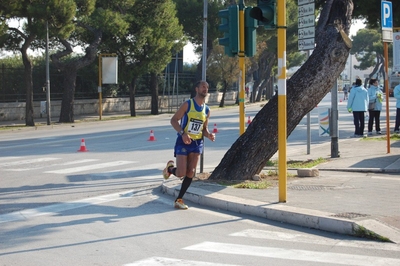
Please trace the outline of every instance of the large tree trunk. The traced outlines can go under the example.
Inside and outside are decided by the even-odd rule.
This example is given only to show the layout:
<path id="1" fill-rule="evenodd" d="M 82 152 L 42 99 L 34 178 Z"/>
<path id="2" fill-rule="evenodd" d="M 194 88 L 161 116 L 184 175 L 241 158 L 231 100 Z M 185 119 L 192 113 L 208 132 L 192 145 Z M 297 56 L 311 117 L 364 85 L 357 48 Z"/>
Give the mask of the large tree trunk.
<path id="1" fill-rule="evenodd" d="M 158 107 L 158 100 L 159 96 L 158 91 L 158 77 L 156 73 L 153 72 L 149 75 L 151 75 L 150 81 L 151 99 L 151 114 L 153 115 L 157 115 L 159 114 Z"/>
<path id="2" fill-rule="evenodd" d="M 74 98 L 76 83 L 77 70 L 75 68 L 71 67 L 72 68 L 65 68 L 63 72 L 64 72 L 63 83 L 63 93 L 61 106 L 61 110 L 59 120 L 60 123 L 65 122 L 73 123 L 74 121 Z"/>
<path id="3" fill-rule="evenodd" d="M 136 109 L 135 102 L 136 84 L 136 77 L 134 77 L 129 85 L 130 99 L 130 114 L 132 117 L 136 117 Z"/>
<path id="4" fill-rule="evenodd" d="M 26 105 L 25 120 L 26 126 L 35 126 L 34 120 L 33 97 L 33 87 L 32 70 L 33 66 L 31 61 L 27 53 L 27 50 L 32 42 L 35 38 L 36 37 L 31 35 L 26 38 L 24 43 L 21 49 L 22 58 L 24 66 L 24 74 L 26 93 Z"/>
<path id="5" fill-rule="evenodd" d="M 300 69 L 287 81 L 287 136 L 291 133 L 300 122 L 302 118 L 320 102 L 331 89 L 334 83 L 344 69 L 351 45 L 351 40 L 347 37 L 351 24 L 351 15 L 353 8 L 352 0 L 327 0 L 322 12 L 316 31 L 316 47 L 313 53 Z M 212 173 L 210 179 L 241 180 L 250 178 L 261 171 L 265 164 L 278 151 L 278 99 L 275 95 L 260 111 L 255 117 L 245 132 L 235 142 Z"/>
<path id="6" fill-rule="evenodd" d="M 102 31 L 93 29 L 84 25 L 80 24 L 83 28 L 85 28 L 90 31 L 94 35 L 93 40 L 90 44 L 85 50 L 85 55 L 79 58 L 66 62 L 62 62 L 60 59 L 71 54 L 73 51 L 71 44 L 66 40 L 60 38 L 60 42 L 64 45 L 65 49 L 56 53 L 51 55 L 51 59 L 55 67 L 59 69 L 63 72 L 64 76 L 64 88 L 59 121 L 61 123 L 74 123 L 74 105 L 73 107 L 74 99 L 75 87 L 77 72 L 80 69 L 92 63 L 96 59 L 97 55 L 97 49 L 102 39 Z"/>

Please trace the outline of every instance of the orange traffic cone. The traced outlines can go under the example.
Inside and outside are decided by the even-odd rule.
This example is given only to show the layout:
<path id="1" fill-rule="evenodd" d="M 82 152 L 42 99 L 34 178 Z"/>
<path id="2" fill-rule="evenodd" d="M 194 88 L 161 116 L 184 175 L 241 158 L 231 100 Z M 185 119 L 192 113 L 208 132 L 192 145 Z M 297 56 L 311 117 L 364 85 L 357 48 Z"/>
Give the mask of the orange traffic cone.
<path id="1" fill-rule="evenodd" d="M 156 140 L 154 134 L 153 130 L 150 130 L 150 136 L 148 140 L 149 141 L 155 141 Z"/>
<path id="2" fill-rule="evenodd" d="M 218 133 L 217 125 L 215 123 L 214 125 L 213 132 L 211 133 Z"/>
<path id="3" fill-rule="evenodd" d="M 86 148 L 85 141 L 83 138 L 81 141 L 81 145 L 79 150 L 77 151 L 80 152 L 84 152 L 88 151 Z"/>
<path id="4" fill-rule="evenodd" d="M 250 115 L 248 118 L 247 124 L 248 126 L 251 122 Z"/>

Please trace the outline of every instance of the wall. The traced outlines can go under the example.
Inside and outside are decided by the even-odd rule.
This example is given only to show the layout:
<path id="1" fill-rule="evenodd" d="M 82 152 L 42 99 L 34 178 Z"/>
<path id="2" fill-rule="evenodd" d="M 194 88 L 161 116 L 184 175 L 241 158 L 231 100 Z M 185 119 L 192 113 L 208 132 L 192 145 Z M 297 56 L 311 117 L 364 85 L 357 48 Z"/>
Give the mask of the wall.
<path id="1" fill-rule="evenodd" d="M 0 121 L 25 120 L 25 102 L 17 102 L 15 103 L 0 103 Z M 102 106 L 103 114 L 110 112 L 122 112 L 130 110 L 130 103 L 129 98 L 105 98 L 102 102 Z M 74 115 L 91 114 L 98 114 L 99 106 L 99 99 L 91 99 L 89 100 L 75 100 L 74 105 Z M 164 110 L 170 107 L 176 107 L 186 100 L 189 99 L 190 95 L 177 95 L 173 96 L 159 96 L 159 109 Z M 151 96 L 145 96 L 143 97 L 136 97 L 136 110 L 142 110 L 151 109 Z M 45 102 L 34 102 L 34 118 L 46 117 L 46 111 Z M 206 104 L 219 103 L 222 97 L 222 93 L 217 92 L 215 93 L 210 93 L 206 99 Z M 61 101 L 51 101 L 51 109 L 50 111 L 52 116 L 59 116 L 61 109 Z M 235 101 L 237 92 L 227 92 L 225 96 L 225 101 Z"/>

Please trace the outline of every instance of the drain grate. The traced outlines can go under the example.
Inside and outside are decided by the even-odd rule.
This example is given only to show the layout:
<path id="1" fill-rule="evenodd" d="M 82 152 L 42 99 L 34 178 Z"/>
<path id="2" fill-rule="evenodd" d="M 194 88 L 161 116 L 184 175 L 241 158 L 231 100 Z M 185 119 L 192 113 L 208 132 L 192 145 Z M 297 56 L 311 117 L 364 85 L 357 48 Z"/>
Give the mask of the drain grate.
<path id="1" fill-rule="evenodd" d="M 357 213 L 351 212 L 347 212 L 343 213 L 339 213 L 331 216 L 341 218 L 353 219 L 362 217 L 366 217 L 370 215 Z"/>
<path id="2" fill-rule="evenodd" d="M 330 190 L 334 189 L 334 187 L 322 186 L 305 185 L 299 185 L 295 186 L 291 186 L 287 188 L 289 189 L 294 190 Z"/>

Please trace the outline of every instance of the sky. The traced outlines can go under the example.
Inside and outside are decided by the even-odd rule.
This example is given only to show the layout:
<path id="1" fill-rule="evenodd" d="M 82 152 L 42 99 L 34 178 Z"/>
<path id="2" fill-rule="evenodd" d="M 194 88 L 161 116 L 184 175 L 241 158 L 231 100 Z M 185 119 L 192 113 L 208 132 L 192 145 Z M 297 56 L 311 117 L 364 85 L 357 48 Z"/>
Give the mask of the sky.
<path id="1" fill-rule="evenodd" d="M 183 62 L 186 63 L 197 63 L 199 60 L 199 56 L 197 56 L 194 52 L 194 46 L 190 43 L 189 43 L 184 47 L 184 51 Z M 361 21 L 363 20 L 355 20 L 354 24 L 351 26 L 350 31 L 350 37 L 356 35 L 357 31 L 360 29 L 365 27 L 365 24 Z"/>

